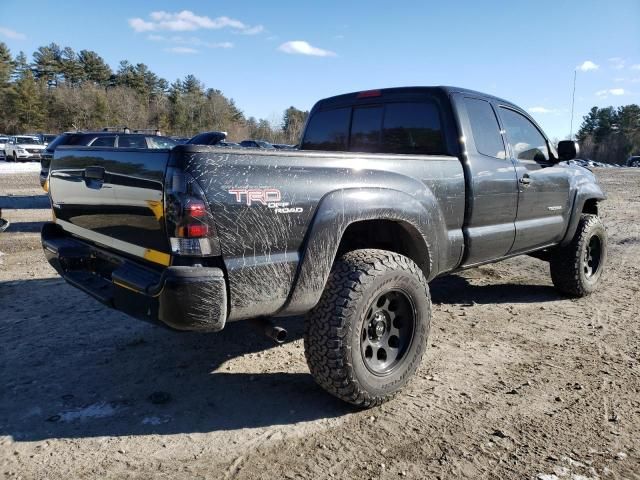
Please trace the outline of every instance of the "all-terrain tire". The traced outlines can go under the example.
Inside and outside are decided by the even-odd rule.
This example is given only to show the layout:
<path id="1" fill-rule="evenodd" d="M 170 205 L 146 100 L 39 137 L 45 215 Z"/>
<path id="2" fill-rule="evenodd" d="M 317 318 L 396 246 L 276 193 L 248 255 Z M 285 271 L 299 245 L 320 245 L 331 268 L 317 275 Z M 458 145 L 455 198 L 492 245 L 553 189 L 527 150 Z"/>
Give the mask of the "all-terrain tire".
<path id="1" fill-rule="evenodd" d="M 390 399 L 405 386 L 418 368 L 426 347 L 430 327 L 431 305 L 428 284 L 421 270 L 412 260 L 400 254 L 376 249 L 362 249 L 347 253 L 335 262 L 326 286 L 319 303 L 307 316 L 305 324 L 305 355 L 309 369 L 316 382 L 331 394 L 349 403 L 365 408 L 376 406 Z M 374 373 L 366 363 L 366 355 L 362 349 L 362 339 L 370 330 L 372 309 L 377 308 L 374 303 L 387 294 L 401 296 L 409 307 L 404 311 L 413 313 L 411 332 L 403 346 L 404 354 L 397 356 L 396 364 L 388 373 Z M 396 325 L 395 314 L 392 323 Z"/>
<path id="2" fill-rule="evenodd" d="M 607 237 L 605 228 L 598 216 L 591 214 L 582 214 L 574 238 L 567 246 L 557 248 L 551 256 L 550 265 L 551 278 L 555 287 L 562 292 L 572 297 L 582 297 L 593 293 L 597 288 L 601 279 L 607 256 Z"/>

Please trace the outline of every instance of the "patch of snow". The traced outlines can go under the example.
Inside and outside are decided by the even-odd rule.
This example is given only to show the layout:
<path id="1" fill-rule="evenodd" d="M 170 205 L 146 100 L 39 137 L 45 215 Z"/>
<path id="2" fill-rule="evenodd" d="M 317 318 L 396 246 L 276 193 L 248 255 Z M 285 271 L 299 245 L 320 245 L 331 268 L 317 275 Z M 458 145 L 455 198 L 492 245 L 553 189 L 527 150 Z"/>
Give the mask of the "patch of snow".
<path id="1" fill-rule="evenodd" d="M 116 413 L 116 408 L 105 402 L 100 402 L 98 403 L 92 404 L 82 408 L 67 411 L 60 414 L 60 420 L 67 422 L 78 420 L 83 420 L 95 418 L 103 418 L 111 416 Z"/>
<path id="2" fill-rule="evenodd" d="M 153 425 L 155 426 L 170 422 L 170 417 L 165 417 L 161 418 L 156 416 L 152 416 L 150 417 L 145 417 L 142 421 L 141 423 L 147 425 Z"/>
<path id="3" fill-rule="evenodd" d="M 5 174 L 25 173 L 38 172 L 40 171 L 40 162 L 12 162 L 0 161 L 0 175 Z"/>

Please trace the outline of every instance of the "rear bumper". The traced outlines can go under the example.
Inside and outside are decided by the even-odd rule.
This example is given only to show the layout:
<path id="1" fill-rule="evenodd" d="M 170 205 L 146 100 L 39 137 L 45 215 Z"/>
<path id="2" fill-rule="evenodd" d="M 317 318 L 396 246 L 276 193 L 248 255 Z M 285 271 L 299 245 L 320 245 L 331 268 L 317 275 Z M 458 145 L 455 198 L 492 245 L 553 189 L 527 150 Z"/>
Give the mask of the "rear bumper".
<path id="1" fill-rule="evenodd" d="M 225 279 L 221 268 L 174 266 L 158 271 L 68 235 L 56 223 L 48 222 L 43 226 L 41 238 L 45 256 L 49 262 L 67 282 L 89 294 L 106 305 L 143 320 L 155 322 L 159 321 L 173 328 L 181 330 L 218 331 L 224 327 L 227 314 L 227 299 Z"/>

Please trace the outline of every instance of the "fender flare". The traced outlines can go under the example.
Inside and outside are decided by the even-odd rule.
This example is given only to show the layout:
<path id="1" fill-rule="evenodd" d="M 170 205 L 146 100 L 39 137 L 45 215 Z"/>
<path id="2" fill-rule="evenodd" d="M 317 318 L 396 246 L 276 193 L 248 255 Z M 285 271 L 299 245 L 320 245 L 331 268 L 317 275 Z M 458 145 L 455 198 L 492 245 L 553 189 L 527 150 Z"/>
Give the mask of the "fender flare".
<path id="1" fill-rule="evenodd" d="M 586 202 L 590 200 L 601 201 L 607 199 L 606 195 L 598 184 L 594 182 L 582 182 L 577 185 L 572 212 L 568 223 L 568 227 L 564 237 L 560 243 L 560 246 L 565 246 L 570 243 L 574 236 L 582 213 Z"/>
<path id="2" fill-rule="evenodd" d="M 320 299 L 328 278 L 344 233 L 349 225 L 359 221 L 376 220 L 389 220 L 401 223 L 413 233 L 421 244 L 417 246 L 419 251 L 425 254 L 425 261 L 422 266 L 430 280 L 437 273 L 439 261 L 438 254 L 442 252 L 447 253 L 447 249 L 440 248 L 447 239 L 447 233 L 444 227 L 445 223 L 436 198 L 431 191 L 422 184 L 415 197 L 401 191 L 384 188 L 365 188 L 343 189 L 331 192 L 321 200 L 307 235 L 293 288 L 285 305 L 278 315 L 296 315 L 305 313 L 314 307 Z"/>

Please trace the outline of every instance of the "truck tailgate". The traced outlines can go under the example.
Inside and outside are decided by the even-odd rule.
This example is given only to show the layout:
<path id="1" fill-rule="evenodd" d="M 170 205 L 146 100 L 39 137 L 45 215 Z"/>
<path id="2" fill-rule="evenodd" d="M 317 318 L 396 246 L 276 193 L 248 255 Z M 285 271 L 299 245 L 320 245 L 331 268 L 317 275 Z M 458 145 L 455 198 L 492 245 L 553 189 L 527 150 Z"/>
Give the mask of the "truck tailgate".
<path id="1" fill-rule="evenodd" d="M 56 222 L 66 231 L 83 239 L 156 263 L 168 265 L 170 249 L 165 229 L 163 201 L 163 181 L 170 154 L 169 150 L 141 149 L 114 149 L 61 147 L 56 150 L 50 169 L 49 190 Z"/>

